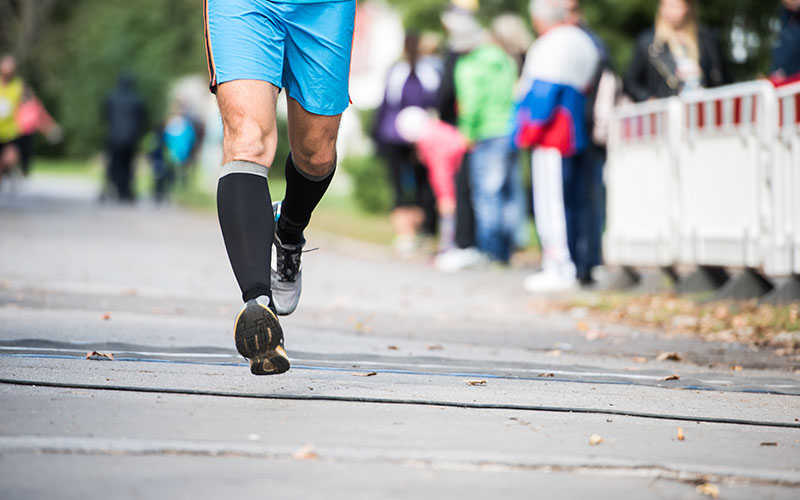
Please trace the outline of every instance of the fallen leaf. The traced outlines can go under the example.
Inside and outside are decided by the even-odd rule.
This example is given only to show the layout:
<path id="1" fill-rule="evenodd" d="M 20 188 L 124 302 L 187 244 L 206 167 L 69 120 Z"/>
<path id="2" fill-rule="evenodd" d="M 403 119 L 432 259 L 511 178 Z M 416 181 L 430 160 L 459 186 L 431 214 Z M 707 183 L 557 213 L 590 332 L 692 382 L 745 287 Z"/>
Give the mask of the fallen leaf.
<path id="1" fill-rule="evenodd" d="M 552 357 L 557 357 L 561 355 L 561 350 L 557 349 L 546 352 L 546 355 Z"/>
<path id="2" fill-rule="evenodd" d="M 606 338 L 607 334 L 601 330 L 597 329 L 590 329 L 585 335 L 586 341 L 594 341 Z"/>
<path id="3" fill-rule="evenodd" d="M 391 350 L 399 350 L 399 347 L 394 345 L 390 345 L 386 347 L 388 348 L 386 349 Z"/>
<path id="4" fill-rule="evenodd" d="M 588 323 L 587 323 L 583 321 L 579 321 L 576 326 L 577 330 L 584 332 L 588 331 L 590 327 L 589 327 Z"/>
<path id="5" fill-rule="evenodd" d="M 776 442 L 761 442 L 760 445 L 763 446 L 776 446 L 779 444 Z"/>
<path id="6" fill-rule="evenodd" d="M 109 313 L 105 313 L 101 316 L 102 320 L 110 320 L 111 318 L 111 314 Z"/>
<path id="7" fill-rule="evenodd" d="M 481 386 L 486 385 L 486 380 L 468 380 L 464 382 L 470 386 Z"/>
<path id="8" fill-rule="evenodd" d="M 425 348 L 429 350 L 442 350 L 445 348 L 441 345 L 437 344 L 427 344 L 429 345 L 425 345 Z"/>
<path id="9" fill-rule="evenodd" d="M 318 454 L 313 451 L 313 444 L 307 444 L 297 449 L 292 455 L 292 458 L 299 460 L 318 460 Z"/>
<path id="10" fill-rule="evenodd" d="M 680 376 L 676 374 L 672 374 L 659 379 L 662 381 L 680 380 Z"/>
<path id="11" fill-rule="evenodd" d="M 677 430 L 677 439 L 680 441 L 684 441 L 685 439 L 684 433 L 682 427 L 678 427 Z"/>
<path id="12" fill-rule="evenodd" d="M 375 371 L 371 372 L 356 372 L 351 374 L 351 375 L 361 377 L 368 377 L 377 375 L 377 372 L 373 372 Z"/>
<path id="13" fill-rule="evenodd" d="M 603 442 L 604 442 L 604 438 L 602 436 L 595 434 L 594 434 L 590 436 L 589 440 L 589 444 L 592 445 L 597 445 Z"/>
<path id="14" fill-rule="evenodd" d="M 86 359 L 93 360 L 113 360 L 114 358 L 112 353 L 103 353 L 96 351 L 92 351 L 86 353 Z"/>
<path id="15" fill-rule="evenodd" d="M 743 367 L 739 365 L 734 365 L 736 366 L 731 366 L 731 370 L 737 372 L 741 372 L 743 369 Z"/>
<path id="16" fill-rule="evenodd" d="M 681 361 L 682 357 L 679 353 L 675 352 L 663 352 L 657 356 L 656 361 L 663 361 L 667 360 L 672 361 Z"/>
<path id="17" fill-rule="evenodd" d="M 648 359 L 645 357 L 639 356 L 635 356 L 631 358 L 634 363 L 644 364 L 648 362 Z"/>
<path id="18" fill-rule="evenodd" d="M 550 378 L 554 377 L 554 373 L 541 373 L 537 376 L 539 377 L 546 378 Z"/>
<path id="19" fill-rule="evenodd" d="M 718 486 L 712 483 L 704 483 L 696 486 L 696 491 L 701 494 L 715 499 L 719 497 L 720 491 Z"/>

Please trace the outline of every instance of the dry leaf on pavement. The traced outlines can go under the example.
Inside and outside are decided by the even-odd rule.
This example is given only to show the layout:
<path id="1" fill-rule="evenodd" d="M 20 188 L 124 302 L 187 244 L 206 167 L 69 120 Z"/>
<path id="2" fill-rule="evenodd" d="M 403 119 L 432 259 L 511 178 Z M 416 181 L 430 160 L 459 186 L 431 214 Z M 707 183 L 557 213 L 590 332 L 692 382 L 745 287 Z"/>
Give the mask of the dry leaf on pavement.
<path id="1" fill-rule="evenodd" d="M 680 441 L 684 441 L 685 439 L 684 433 L 682 427 L 678 427 L 677 430 L 677 439 Z"/>
<path id="2" fill-rule="evenodd" d="M 608 336 L 604 331 L 597 329 L 591 329 L 585 333 L 585 337 L 587 341 L 594 341 L 604 339 Z"/>
<path id="3" fill-rule="evenodd" d="M 737 372 L 741 372 L 743 369 L 743 367 L 739 365 L 734 365 L 736 366 L 731 366 L 731 370 Z"/>
<path id="4" fill-rule="evenodd" d="M 386 347 L 388 348 L 386 349 L 391 350 L 399 350 L 399 347 L 394 345 L 390 345 Z"/>
<path id="5" fill-rule="evenodd" d="M 554 373 L 541 373 L 537 376 L 539 377 L 546 378 L 551 378 L 555 376 Z"/>
<path id="6" fill-rule="evenodd" d="M 663 361 L 667 360 L 672 361 L 681 361 L 682 357 L 679 353 L 675 352 L 663 352 L 657 356 L 656 361 Z"/>
<path id="7" fill-rule="evenodd" d="M 105 313 L 100 317 L 104 320 L 110 320 L 111 318 L 111 314 L 109 313 Z"/>
<path id="8" fill-rule="evenodd" d="M 487 384 L 486 380 L 468 380 L 464 382 L 470 386 L 482 386 Z"/>
<path id="9" fill-rule="evenodd" d="M 299 460 L 318 460 L 318 454 L 313 451 L 313 444 L 307 444 L 297 449 L 292 455 L 292 458 Z"/>
<path id="10" fill-rule="evenodd" d="M 680 376 L 676 374 L 672 374 L 661 378 L 660 380 L 663 381 L 680 380 Z"/>
<path id="11" fill-rule="evenodd" d="M 425 345 L 425 348 L 429 350 L 441 350 L 445 348 L 442 345 L 438 344 L 427 344 L 429 345 Z"/>
<path id="12" fill-rule="evenodd" d="M 592 445 L 597 445 L 603 442 L 604 442 L 604 438 L 602 436 L 595 434 L 594 434 L 590 436 L 589 440 L 589 444 Z"/>
<path id="13" fill-rule="evenodd" d="M 648 362 L 648 360 L 646 357 L 640 356 L 635 356 L 631 358 L 634 363 L 644 364 Z"/>
<path id="14" fill-rule="evenodd" d="M 109 360 L 113 360 L 114 358 L 112 353 L 103 353 L 96 351 L 92 351 L 86 353 L 86 359 L 91 360 L 102 360 L 100 361 Z"/>
<path id="15" fill-rule="evenodd" d="M 718 486 L 712 483 L 704 483 L 696 486 L 696 491 L 701 494 L 715 499 L 719 498 L 720 491 Z"/>
<path id="16" fill-rule="evenodd" d="M 377 372 L 373 372 L 375 371 L 371 372 L 358 372 L 352 373 L 353 376 L 364 377 L 368 377 L 377 375 Z"/>
<path id="17" fill-rule="evenodd" d="M 776 446 L 779 444 L 776 442 L 761 442 L 760 445 L 763 446 Z"/>

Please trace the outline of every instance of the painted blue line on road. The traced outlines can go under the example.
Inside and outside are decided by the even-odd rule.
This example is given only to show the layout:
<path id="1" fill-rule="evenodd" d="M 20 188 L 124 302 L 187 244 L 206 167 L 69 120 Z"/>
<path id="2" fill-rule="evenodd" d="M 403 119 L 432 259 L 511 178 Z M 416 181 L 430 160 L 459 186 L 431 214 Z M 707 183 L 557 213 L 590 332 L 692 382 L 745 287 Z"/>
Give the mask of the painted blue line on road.
<path id="1" fill-rule="evenodd" d="M 439 377 L 527 381 L 538 382 L 557 382 L 606 385 L 658 387 L 686 390 L 697 390 L 721 392 L 734 392 L 798 396 L 797 393 L 747 387 L 742 388 L 689 385 L 690 386 L 670 385 L 664 385 L 628 380 L 590 379 L 534 376 L 512 376 L 493 374 L 465 372 L 429 372 L 409 370 L 370 368 L 377 374 L 388 374 Z M 163 359 L 132 357 L 115 357 L 113 361 L 195 365 L 218 366 L 248 366 L 246 362 L 221 362 Z M 55 359 L 84 359 L 79 356 L 43 354 L 0 353 L 0 357 Z M 292 364 L 292 370 L 322 371 L 342 373 L 347 372 L 351 373 L 359 367 L 346 368 L 303 365 Z"/>

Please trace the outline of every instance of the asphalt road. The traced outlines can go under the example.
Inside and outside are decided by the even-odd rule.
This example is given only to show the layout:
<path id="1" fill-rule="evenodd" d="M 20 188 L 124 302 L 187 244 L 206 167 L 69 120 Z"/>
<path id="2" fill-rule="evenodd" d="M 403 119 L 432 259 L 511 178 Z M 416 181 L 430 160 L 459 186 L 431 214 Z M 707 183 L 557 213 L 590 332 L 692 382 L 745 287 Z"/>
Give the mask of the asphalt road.
<path id="1" fill-rule="evenodd" d="M 741 346 L 612 325 L 592 325 L 604 331 L 602 338 L 589 338 L 575 326 L 580 317 L 537 312 L 537 298 L 523 292 L 524 271 L 491 269 L 452 275 L 437 274 L 424 259 L 400 262 L 385 249 L 310 231 L 309 244 L 321 249 L 304 256 L 304 293 L 298 312 L 282 321 L 293 369 L 283 376 L 254 378 L 233 348 L 231 328 L 240 303 L 214 216 L 171 208 L 103 206 L 95 202 L 95 187 L 74 179 L 35 178 L 17 196 L 0 199 L 0 498 L 216 498 L 240 495 L 285 498 L 707 498 L 696 487 L 711 482 L 722 498 L 797 498 L 800 488 L 800 375 L 792 370 L 799 360 Z M 681 362 L 654 360 L 663 351 L 680 351 Z M 114 354 L 114 360 L 86 360 L 90 351 Z M 648 364 L 633 363 L 632 356 L 649 358 Z M 603 440 L 590 445 L 592 434 Z"/>

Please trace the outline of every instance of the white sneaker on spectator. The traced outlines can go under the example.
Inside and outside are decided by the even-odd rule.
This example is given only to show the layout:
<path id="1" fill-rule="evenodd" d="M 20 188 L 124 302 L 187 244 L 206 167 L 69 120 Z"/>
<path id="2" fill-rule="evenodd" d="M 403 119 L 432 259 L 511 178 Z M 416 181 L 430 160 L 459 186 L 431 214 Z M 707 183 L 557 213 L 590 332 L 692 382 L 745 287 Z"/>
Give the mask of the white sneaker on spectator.
<path id="1" fill-rule="evenodd" d="M 547 293 L 567 291 L 577 287 L 577 279 L 573 276 L 566 275 L 553 271 L 542 271 L 525 277 L 523 285 L 526 290 L 533 293 Z"/>
<path id="2" fill-rule="evenodd" d="M 436 256 L 434 260 L 434 267 L 441 272 L 454 273 L 464 269 L 476 267 L 488 263 L 488 258 L 475 247 L 465 248 L 467 249 L 454 248 L 449 250 Z"/>

